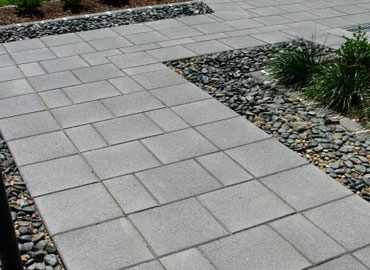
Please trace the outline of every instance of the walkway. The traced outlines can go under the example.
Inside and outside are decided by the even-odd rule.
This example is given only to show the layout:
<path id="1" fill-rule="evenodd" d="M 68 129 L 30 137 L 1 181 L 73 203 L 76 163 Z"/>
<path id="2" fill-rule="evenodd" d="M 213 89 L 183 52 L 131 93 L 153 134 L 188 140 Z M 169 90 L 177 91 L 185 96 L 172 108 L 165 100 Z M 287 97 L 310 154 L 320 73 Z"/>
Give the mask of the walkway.
<path id="1" fill-rule="evenodd" d="M 342 269 L 361 270 L 370 269 L 370 204 L 350 192 L 282 145 L 161 63 L 168 60 L 221 51 L 283 41 L 298 35 L 309 37 L 315 31 L 319 41 L 335 47 L 343 41 L 341 27 L 370 21 L 370 0 L 249 0 L 243 1 L 211 0 L 209 5 L 217 12 L 213 15 L 188 17 L 135 25 L 42 38 L 0 45 L 0 127 L 64 261 L 69 270 L 184 270 L 255 270 Z"/>

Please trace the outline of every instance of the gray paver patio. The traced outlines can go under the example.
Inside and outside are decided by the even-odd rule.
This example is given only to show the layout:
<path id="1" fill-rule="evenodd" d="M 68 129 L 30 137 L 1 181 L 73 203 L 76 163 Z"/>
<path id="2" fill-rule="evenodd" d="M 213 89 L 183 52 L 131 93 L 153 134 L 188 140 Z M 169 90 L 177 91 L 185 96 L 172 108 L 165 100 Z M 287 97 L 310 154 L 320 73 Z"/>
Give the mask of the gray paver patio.
<path id="1" fill-rule="evenodd" d="M 370 205 L 334 181 L 274 139 L 160 62 L 174 59 L 238 48 L 244 48 L 289 39 L 298 35 L 309 38 L 315 31 L 318 35 L 317 41 L 335 47 L 343 42 L 342 34 L 347 32 L 339 27 L 352 25 L 358 22 L 369 22 L 370 0 L 314 0 L 310 1 L 294 0 L 206 0 L 215 10 L 214 14 L 178 18 L 0 44 L 0 127 L 24 179 L 57 246 L 67 270 L 245 270 L 298 270 L 302 269 L 323 270 L 370 270 L 369 254 L 370 236 Z"/>

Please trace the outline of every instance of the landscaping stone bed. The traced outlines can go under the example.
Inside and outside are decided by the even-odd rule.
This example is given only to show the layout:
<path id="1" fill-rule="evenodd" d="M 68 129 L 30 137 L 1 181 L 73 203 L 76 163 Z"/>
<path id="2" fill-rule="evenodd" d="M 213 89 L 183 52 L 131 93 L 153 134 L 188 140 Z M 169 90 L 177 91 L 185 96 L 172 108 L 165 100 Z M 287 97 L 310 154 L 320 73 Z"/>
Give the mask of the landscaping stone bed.
<path id="1" fill-rule="evenodd" d="M 263 80 L 252 74 L 256 71 L 262 70 L 266 61 L 270 59 L 278 51 L 289 46 L 294 46 L 294 42 L 263 46 L 250 49 L 229 51 L 174 61 L 165 63 L 170 67 L 226 105 L 243 116 L 293 150 L 324 171 L 336 180 L 364 198 L 370 202 L 370 132 L 364 130 L 356 132 L 345 129 L 342 125 L 346 118 L 340 115 L 322 108 L 317 104 L 295 92 L 289 91 L 283 87 L 276 85 L 272 80 L 268 81 L 265 76 Z"/>
<path id="2" fill-rule="evenodd" d="M 64 269 L 61 263 L 56 249 L 43 224 L 39 214 L 28 191 L 25 183 L 22 179 L 6 143 L 0 135 L 0 168 L 5 178 L 5 184 L 12 217 L 20 249 L 22 261 L 26 269 L 33 270 L 59 270 Z"/>
<path id="3" fill-rule="evenodd" d="M 32 23 L 19 26 L 0 28 L 0 43 L 10 42 L 19 40 L 37 38 L 45 36 L 54 35 L 77 32 L 132 24 L 141 23 L 158 20 L 187 16 L 199 15 L 213 12 L 214 11 L 203 2 L 193 2 L 191 3 L 161 6 L 150 8 L 141 8 L 108 14 L 94 15 L 87 17 L 64 20 L 47 21 L 43 23 Z"/>

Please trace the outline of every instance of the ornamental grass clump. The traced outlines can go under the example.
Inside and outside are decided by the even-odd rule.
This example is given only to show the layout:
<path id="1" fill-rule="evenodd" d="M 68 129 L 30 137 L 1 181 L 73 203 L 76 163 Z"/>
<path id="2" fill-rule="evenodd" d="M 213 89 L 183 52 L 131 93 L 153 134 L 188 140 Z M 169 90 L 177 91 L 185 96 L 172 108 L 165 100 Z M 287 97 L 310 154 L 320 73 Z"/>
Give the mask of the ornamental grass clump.
<path id="1" fill-rule="evenodd" d="M 301 88 L 307 85 L 313 75 L 317 71 L 324 60 L 323 47 L 310 42 L 307 42 L 302 39 L 298 39 L 292 47 L 281 52 L 271 61 L 267 63 L 267 67 L 272 76 L 282 83 L 295 88 Z"/>
<path id="2" fill-rule="evenodd" d="M 20 13 L 27 15 L 37 15 L 40 13 L 39 8 L 41 6 L 42 2 L 42 0 L 18 0 L 16 2 L 15 1 L 17 9 L 21 12 Z"/>
<path id="3" fill-rule="evenodd" d="M 309 86 L 304 89 L 305 93 L 331 108 L 340 112 L 346 112 L 344 113 L 359 111 L 363 114 L 369 112 L 368 108 L 370 105 L 370 43 L 365 34 L 360 28 L 356 34 L 355 32 L 352 38 L 346 38 L 346 42 L 335 52 L 335 59 L 323 65 L 320 70 L 313 76 Z"/>
<path id="4" fill-rule="evenodd" d="M 64 7 L 65 10 L 69 10 L 73 12 L 73 13 L 77 13 L 83 10 L 84 7 L 83 6 L 81 3 L 81 0 L 62 0 Z"/>
<path id="5" fill-rule="evenodd" d="M 354 113 L 363 120 L 370 119 L 370 42 L 364 32 L 360 29 L 350 38 L 345 37 L 346 41 L 335 53 L 329 56 L 324 54 L 323 48 L 310 42 L 299 40 L 298 45 L 280 53 L 266 66 L 273 77 L 277 79 L 280 83 L 300 89 L 307 95 L 311 97 L 330 108 L 343 113 Z M 306 46 L 302 45 L 304 42 Z"/>

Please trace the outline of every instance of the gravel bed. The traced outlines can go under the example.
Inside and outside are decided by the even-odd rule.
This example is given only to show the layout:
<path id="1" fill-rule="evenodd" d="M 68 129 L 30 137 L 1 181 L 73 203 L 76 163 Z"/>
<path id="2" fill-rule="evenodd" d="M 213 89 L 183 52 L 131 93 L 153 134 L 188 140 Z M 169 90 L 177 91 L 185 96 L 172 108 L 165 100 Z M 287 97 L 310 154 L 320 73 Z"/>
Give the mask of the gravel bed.
<path id="1" fill-rule="evenodd" d="M 11 155 L 6 143 L 0 135 L 0 168 L 5 178 L 5 184 L 12 216 L 21 254 L 21 258 L 25 269 L 32 270 L 60 270 L 64 269 L 57 251 L 51 239 L 48 234 L 32 199 Z"/>
<path id="2" fill-rule="evenodd" d="M 317 104 L 299 94 L 287 90 L 271 81 L 259 79 L 252 75 L 255 71 L 263 69 L 263 63 L 280 50 L 289 46 L 294 46 L 294 42 L 269 45 L 248 49 L 229 51 L 170 62 L 165 63 L 171 68 L 226 105 L 243 116 L 293 150 L 313 164 L 320 168 L 333 178 L 356 193 L 362 196 L 365 200 L 370 201 L 370 135 L 369 131 L 352 132 L 344 128 L 340 122 L 343 116 L 322 108 Z"/>
<path id="3" fill-rule="evenodd" d="M 65 20 L 61 19 L 52 21 L 47 21 L 43 23 L 34 23 L 17 26 L 8 27 L 4 28 L 0 28 L 0 43 L 10 42 L 19 40 L 37 38 L 45 36 L 77 32 L 119 26 L 173 18 L 179 17 L 213 13 L 213 10 L 203 2 L 194 2 L 192 3 L 159 6 L 151 8 L 142 8 L 109 14 L 97 15 L 92 15 L 88 17 L 69 19 Z"/>

